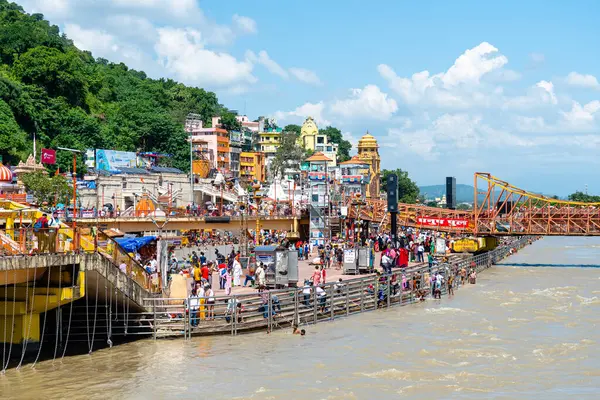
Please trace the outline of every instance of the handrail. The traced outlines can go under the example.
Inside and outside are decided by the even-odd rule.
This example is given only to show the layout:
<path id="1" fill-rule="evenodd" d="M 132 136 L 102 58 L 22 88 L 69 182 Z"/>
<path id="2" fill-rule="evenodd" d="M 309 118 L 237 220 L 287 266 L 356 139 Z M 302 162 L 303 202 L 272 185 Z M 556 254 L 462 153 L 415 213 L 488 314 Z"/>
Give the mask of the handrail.
<path id="1" fill-rule="evenodd" d="M 212 334 L 218 333 L 234 335 L 243 330 L 270 329 L 302 323 L 313 323 L 359 312 L 368 311 L 383 307 L 408 304 L 419 300 L 428 284 L 425 280 L 427 273 L 440 273 L 447 278 L 452 274 L 457 277 L 455 286 L 461 285 L 459 275 L 462 268 L 473 268 L 478 272 L 491 266 L 512 253 L 512 249 L 518 249 L 530 243 L 536 237 L 523 237 L 504 247 L 480 255 L 463 258 L 458 257 L 450 262 L 434 266 L 430 269 L 428 264 L 422 264 L 409 268 L 394 270 L 391 275 L 372 275 L 344 280 L 341 287 L 336 281 L 320 286 L 325 293 L 325 297 L 317 297 L 316 290 L 312 289 L 310 294 L 303 293 L 304 288 L 289 288 L 269 291 L 262 293 L 253 293 L 225 296 L 212 296 L 214 303 L 208 303 L 208 297 L 200 298 L 199 303 L 190 303 L 190 298 L 157 298 L 143 299 L 154 315 L 154 337 L 182 335 L 187 338 L 194 333 L 199 334 L 203 333 Z M 412 280 L 417 276 L 423 284 L 417 288 L 412 288 Z M 246 310 L 238 314 L 237 304 L 245 305 Z M 191 304 L 195 304 L 193 314 L 186 318 Z M 442 287 L 442 295 L 448 289 L 445 283 Z M 429 286 L 426 293 L 432 293 Z M 404 287 L 405 280 L 408 287 Z"/>

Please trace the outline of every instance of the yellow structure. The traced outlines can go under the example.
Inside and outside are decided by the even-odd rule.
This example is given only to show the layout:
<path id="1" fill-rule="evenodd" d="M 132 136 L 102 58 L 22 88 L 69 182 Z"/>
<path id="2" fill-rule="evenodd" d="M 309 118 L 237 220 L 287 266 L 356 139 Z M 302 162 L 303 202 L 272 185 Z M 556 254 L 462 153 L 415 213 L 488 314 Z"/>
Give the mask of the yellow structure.
<path id="1" fill-rule="evenodd" d="M 261 152 L 268 156 L 274 156 L 278 148 L 281 144 L 281 129 L 277 129 L 275 130 L 271 130 L 259 133 L 259 144 Z"/>
<path id="2" fill-rule="evenodd" d="M 367 132 L 359 141 L 358 146 L 358 159 L 369 164 L 370 174 L 370 179 L 366 194 L 367 198 L 378 198 L 380 190 L 380 164 L 381 160 L 378 151 L 379 147 L 376 138 Z"/>
<path id="3" fill-rule="evenodd" d="M 262 182 L 266 179 L 266 175 L 265 158 L 264 154 L 259 152 L 241 152 L 240 155 L 240 177 L 246 181 L 250 181 L 257 180 L 258 182 Z"/>
<path id="4" fill-rule="evenodd" d="M 301 133 L 298 139 L 297 144 L 307 150 L 315 151 L 316 141 L 316 137 L 319 133 L 318 128 L 313 118 L 309 116 L 304 122 L 301 128 Z"/>

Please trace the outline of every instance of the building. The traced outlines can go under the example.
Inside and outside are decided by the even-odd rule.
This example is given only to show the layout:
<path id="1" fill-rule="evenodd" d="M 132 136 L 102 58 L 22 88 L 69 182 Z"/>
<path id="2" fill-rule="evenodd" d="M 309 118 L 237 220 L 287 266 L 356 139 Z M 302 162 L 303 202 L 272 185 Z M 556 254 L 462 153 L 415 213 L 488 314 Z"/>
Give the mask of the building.
<path id="1" fill-rule="evenodd" d="M 366 196 L 366 190 L 369 184 L 370 174 L 370 164 L 359 159 L 358 156 L 353 156 L 350 160 L 340 163 L 342 189 L 342 193 L 345 198 L 359 196 L 363 198 Z"/>
<path id="2" fill-rule="evenodd" d="M 335 167 L 337 158 L 338 145 L 334 143 L 330 143 L 327 136 L 319 133 L 316 123 L 313 118 L 308 116 L 301 127 L 301 133 L 297 143 L 306 150 L 310 150 L 314 152 L 320 152 L 330 159 L 329 167 Z"/>
<path id="3" fill-rule="evenodd" d="M 259 151 L 265 154 L 267 160 L 267 164 L 274 157 L 277 150 L 281 143 L 282 128 L 278 128 L 276 129 L 270 129 L 259 133 Z"/>
<path id="4" fill-rule="evenodd" d="M 264 182 L 266 179 L 266 174 L 265 155 L 260 152 L 240 152 L 240 179 L 244 181 L 249 182 L 255 180 L 259 182 Z"/>
<path id="5" fill-rule="evenodd" d="M 78 188 L 79 200 L 82 208 L 99 210 L 106 205 L 111 205 L 113 209 L 119 209 L 124 213 L 134 210 L 138 202 L 144 197 L 151 199 L 154 203 L 160 205 L 161 208 L 177 207 L 182 208 L 190 203 L 191 193 L 190 182 L 187 174 L 175 168 L 159 167 L 153 167 L 149 169 L 139 168 L 121 168 L 120 172 L 114 173 L 102 170 L 89 169 L 83 180 L 87 183 L 85 188 Z"/>
<path id="6" fill-rule="evenodd" d="M 315 146 L 314 151 L 323 153 L 326 157 L 330 159 L 329 167 L 336 167 L 337 163 L 338 144 L 333 143 L 329 143 L 327 135 L 315 135 L 316 142 Z"/>
<path id="7" fill-rule="evenodd" d="M 200 122 L 195 126 L 188 128 L 188 132 L 191 136 L 193 151 L 198 154 L 203 154 L 212 163 L 211 167 L 217 169 L 226 176 L 231 177 L 232 173 L 231 169 L 230 146 L 229 132 L 224 129 L 216 127 L 206 128 L 202 127 L 202 121 L 198 121 Z M 212 119 L 214 123 L 215 118 Z"/>
<path id="8" fill-rule="evenodd" d="M 312 244 L 317 246 L 325 243 L 331 236 L 329 228 L 330 208 L 329 174 L 328 166 L 331 160 L 321 153 L 315 153 L 306 160 L 309 164 L 308 176 L 309 186 L 309 195 L 310 229 L 309 238 Z"/>
<path id="9" fill-rule="evenodd" d="M 231 174 L 232 178 L 236 179 L 240 178 L 240 155 L 242 151 L 243 139 L 242 132 L 238 131 L 229 131 L 230 141 L 230 166 Z"/>
<path id="10" fill-rule="evenodd" d="M 381 160 L 378 151 L 379 147 L 376 138 L 367 132 L 359 141 L 357 158 L 369 164 L 369 183 L 367 188 L 366 197 L 369 198 L 379 198 L 380 188 L 380 164 Z"/>
<path id="11" fill-rule="evenodd" d="M 313 118 L 309 116 L 304 122 L 301 128 L 301 133 L 298 139 L 298 144 L 305 149 L 315 151 L 316 139 L 317 134 L 318 136 L 318 128 Z"/>

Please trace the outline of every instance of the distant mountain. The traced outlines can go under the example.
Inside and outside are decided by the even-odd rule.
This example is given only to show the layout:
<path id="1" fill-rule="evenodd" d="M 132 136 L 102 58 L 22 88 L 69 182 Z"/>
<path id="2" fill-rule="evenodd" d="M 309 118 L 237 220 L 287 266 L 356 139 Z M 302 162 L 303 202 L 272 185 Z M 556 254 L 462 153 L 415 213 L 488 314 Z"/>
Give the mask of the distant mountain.
<path id="1" fill-rule="evenodd" d="M 433 200 L 436 198 L 440 198 L 446 194 L 446 185 L 431 185 L 419 187 L 420 194 L 426 197 L 427 200 Z M 471 185 L 461 184 L 457 184 L 456 189 L 457 203 L 473 203 L 474 187 Z M 485 198 L 485 194 L 487 190 L 487 187 L 479 190 L 480 193 L 478 197 L 478 201 L 483 201 Z M 541 195 L 549 198 L 553 197 L 553 195 L 538 193 Z M 494 195 L 497 196 L 502 192 L 497 188 Z"/>
<path id="2" fill-rule="evenodd" d="M 436 198 L 440 198 L 446 194 L 446 185 L 430 185 L 428 186 L 423 186 L 419 187 L 421 195 L 425 196 L 427 200 L 433 200 Z M 464 184 L 456 184 L 456 192 L 457 202 L 460 203 L 464 202 L 471 203 L 473 202 L 474 188 L 473 186 Z"/>

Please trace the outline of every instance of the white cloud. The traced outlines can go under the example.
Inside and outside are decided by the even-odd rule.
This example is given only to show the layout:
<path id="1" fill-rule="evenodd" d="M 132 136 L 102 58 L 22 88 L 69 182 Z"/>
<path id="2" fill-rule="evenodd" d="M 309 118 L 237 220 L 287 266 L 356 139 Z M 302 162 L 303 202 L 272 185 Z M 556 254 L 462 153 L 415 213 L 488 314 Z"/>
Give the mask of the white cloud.
<path id="1" fill-rule="evenodd" d="M 201 32 L 191 29 L 159 28 L 158 32 L 159 38 L 154 48 L 161 64 L 170 72 L 180 79 L 188 83 L 215 85 L 219 86 L 243 83 L 252 83 L 257 80 L 252 74 L 253 64 L 247 61 L 239 61 L 229 54 L 204 49 Z"/>
<path id="2" fill-rule="evenodd" d="M 538 82 L 533 86 L 529 88 L 526 95 L 503 98 L 502 109 L 508 110 L 512 109 L 516 109 L 520 110 L 527 109 L 544 108 L 550 106 L 555 106 L 558 104 L 558 100 L 554 91 L 554 86 L 552 82 L 542 80 Z"/>
<path id="3" fill-rule="evenodd" d="M 479 83 L 482 76 L 494 70 L 501 68 L 508 63 L 508 59 L 502 55 L 498 55 L 498 49 L 486 42 L 482 43 L 459 56 L 455 62 L 446 73 L 442 74 L 441 79 L 446 88 L 465 83 Z"/>
<path id="4" fill-rule="evenodd" d="M 138 68 L 142 65 L 139 63 L 143 56 L 142 52 L 134 46 L 122 43 L 114 36 L 104 31 L 83 28 L 75 24 L 66 24 L 64 30 L 68 37 L 72 39 L 74 43 L 78 48 L 92 52 L 93 56 L 98 57 L 109 58 L 116 61 L 121 61 L 131 63 L 130 67 Z"/>
<path id="5" fill-rule="evenodd" d="M 274 117 L 279 121 L 284 121 L 297 123 L 301 123 L 309 116 L 313 117 L 313 118 L 319 126 L 326 126 L 332 123 L 323 116 L 325 108 L 324 102 L 312 103 L 308 103 L 308 102 L 289 112 L 280 111 L 274 112 Z"/>
<path id="6" fill-rule="evenodd" d="M 466 108 L 474 104 L 485 105 L 489 102 L 484 94 L 476 90 L 484 76 L 493 72 L 492 80 L 510 81 L 518 79 L 520 75 L 514 71 L 501 69 L 509 62 L 505 56 L 498 54 L 498 49 L 486 42 L 466 51 L 456 59 L 454 63 L 447 71 L 432 75 L 426 70 L 415 73 L 409 78 L 400 77 L 389 65 L 382 64 L 377 67 L 379 73 L 388 83 L 394 92 L 398 94 L 407 105 L 433 105 L 444 108 Z"/>
<path id="7" fill-rule="evenodd" d="M 69 15 L 72 5 L 70 0 L 21 0 L 17 2 L 24 8 L 24 10 L 29 13 L 43 13 L 46 19 L 63 18 Z"/>
<path id="8" fill-rule="evenodd" d="M 257 33 L 257 26 L 256 21 L 249 17 L 243 16 L 237 15 L 239 14 L 234 14 L 232 18 L 235 28 L 240 32 L 246 34 L 253 34 Z"/>
<path id="9" fill-rule="evenodd" d="M 110 0 L 115 6 L 130 9 L 155 9 L 181 17 L 200 12 L 196 0 Z"/>
<path id="10" fill-rule="evenodd" d="M 561 114 L 568 128 L 577 129 L 581 131 L 591 130 L 595 128 L 595 123 L 600 117 L 600 101 L 596 100 L 588 103 L 583 106 L 577 102 L 573 102 L 572 107 L 570 111 L 561 111 Z"/>
<path id="11" fill-rule="evenodd" d="M 331 106 L 331 110 L 335 113 L 347 118 L 359 118 L 361 117 L 385 120 L 390 118 L 398 109 L 396 101 L 380 90 L 378 86 L 374 85 L 368 85 L 361 89 L 352 89 L 350 98 L 348 99 L 335 101 Z"/>
<path id="12" fill-rule="evenodd" d="M 293 67 L 288 70 L 296 79 L 302 82 L 313 85 L 321 85 L 322 83 L 319 78 L 315 72 L 307 69 Z"/>
<path id="13" fill-rule="evenodd" d="M 600 84 L 595 76 L 586 74 L 580 74 L 576 72 L 571 72 L 566 76 L 566 81 L 569 85 L 590 88 L 600 90 Z"/>
<path id="14" fill-rule="evenodd" d="M 545 98 L 549 99 L 548 101 L 552 104 L 557 104 L 558 102 L 556 96 L 554 92 L 554 87 L 553 83 L 548 81 L 542 80 L 536 84 L 536 86 L 544 90 L 547 94 Z"/>
<path id="15" fill-rule="evenodd" d="M 272 73 L 277 75 L 285 79 L 287 79 L 289 76 L 288 72 L 272 59 L 270 57 L 266 51 L 262 50 L 257 55 L 249 49 L 246 53 L 246 59 L 250 62 L 256 64 L 260 64 L 264 66 L 268 70 Z"/>

